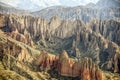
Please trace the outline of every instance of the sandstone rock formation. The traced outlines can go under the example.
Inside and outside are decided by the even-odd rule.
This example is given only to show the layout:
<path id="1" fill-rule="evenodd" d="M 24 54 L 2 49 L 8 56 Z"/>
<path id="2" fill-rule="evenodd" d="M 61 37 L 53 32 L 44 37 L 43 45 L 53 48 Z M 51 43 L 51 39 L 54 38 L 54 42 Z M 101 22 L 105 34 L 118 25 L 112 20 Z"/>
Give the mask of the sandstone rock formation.
<path id="1" fill-rule="evenodd" d="M 27 79 L 34 80 L 52 80 L 52 76 L 48 75 L 45 71 L 58 72 L 56 75 L 59 77 L 63 77 L 65 76 L 76 79 L 76 78 L 80 78 L 83 80 L 105 80 L 103 73 L 107 73 L 107 71 L 113 72 L 115 73 L 108 73 L 113 76 L 113 79 L 115 79 L 116 74 L 120 72 L 120 6 L 119 8 L 120 0 L 105 0 L 104 5 L 102 0 L 100 0 L 97 5 L 91 4 L 87 6 L 80 6 L 69 8 L 71 7 L 55 7 L 44 9 L 39 12 L 31 13 L 37 15 L 41 14 L 41 18 L 37 17 L 31 15 L 27 12 L 23 10 L 18 10 L 8 5 L 6 5 L 0 2 L 0 73 L 0 79 L 4 77 L 3 73 L 4 74 L 8 73 L 6 79 L 12 76 L 10 73 L 14 72 L 18 74 L 17 76 L 22 76 Z M 62 52 L 60 51 L 65 50 L 59 55 L 54 55 L 47 52 L 50 52 L 56 54 Z M 42 72 L 38 72 L 38 70 L 42 70 L 45 78 L 41 78 Z M 111 76 L 105 75 L 108 79 L 112 79 Z M 106 72 L 102 72 L 101 69 L 106 70 Z M 33 48 L 40 50 L 45 50 L 43 51 L 38 51 Z M 116 73 L 114 77 L 112 74 Z M 18 14 L 13 14 L 16 13 Z"/>
<path id="2" fill-rule="evenodd" d="M 87 58 L 85 58 L 85 59 L 81 61 L 76 61 L 75 63 L 74 59 L 70 58 L 69 57 L 66 51 L 64 51 L 58 56 L 52 55 L 47 52 L 43 51 L 40 55 L 37 61 L 37 63 L 39 66 L 41 70 L 49 68 L 50 69 L 54 68 L 53 67 L 58 70 L 59 73 L 64 76 L 79 77 L 83 80 L 104 80 L 103 78 L 103 74 L 102 72 L 97 65 L 93 63 L 91 59 Z"/>
<path id="3" fill-rule="evenodd" d="M 120 30 L 119 26 L 120 24 L 119 20 L 99 20 L 95 19 L 87 23 L 82 22 L 84 21 L 78 20 L 61 20 L 57 17 L 53 17 L 50 21 L 49 23 L 44 19 L 34 17 L 30 16 L 24 16 L 12 15 L 8 15 L 0 14 L 0 29 L 2 30 L 11 37 L 26 44 L 33 46 L 34 44 L 34 42 L 42 43 L 42 45 L 40 44 L 37 46 L 41 46 L 44 48 L 51 48 L 51 49 L 56 51 L 60 51 L 63 49 L 64 49 L 70 52 L 68 53 L 74 56 L 74 57 L 78 57 L 79 56 L 83 58 L 85 57 L 89 57 L 106 70 L 108 70 L 108 67 L 111 71 L 118 72 L 119 72 L 119 69 L 117 64 L 119 64 L 119 57 L 114 56 L 120 54 L 119 45 L 120 41 L 119 36 Z M 114 65 L 112 66 L 106 67 L 109 65 Z M 114 46 L 115 47 L 110 47 L 110 46 Z M 41 48 L 42 47 L 38 48 L 41 49 Z"/>
<path id="4" fill-rule="evenodd" d="M 51 23 L 47 23 L 45 19 L 36 18 L 31 16 L 24 16 L 8 15 L 4 15 L 0 14 L 1 16 L 0 22 L 0 26 L 3 27 L 9 28 L 9 31 L 15 31 L 17 28 L 18 33 L 25 35 L 26 35 L 25 37 L 29 36 L 33 39 L 31 40 L 36 40 L 43 39 L 43 41 L 46 37 L 48 40 L 51 36 L 63 38 L 70 37 L 72 35 L 80 33 L 78 32 L 84 31 L 82 30 L 86 27 L 92 28 L 91 29 L 97 33 L 100 33 L 103 37 L 104 35 L 104 38 L 114 42 L 118 44 L 118 46 L 120 42 L 119 37 L 119 25 L 120 25 L 119 21 L 110 20 L 108 21 L 93 20 L 87 24 L 87 25 L 80 20 L 71 21 L 69 20 L 61 20 L 57 17 L 53 17 L 50 22 Z M 78 33 L 76 33 L 77 31 Z M 109 27 L 106 27 L 107 26 Z"/>
<path id="5" fill-rule="evenodd" d="M 27 50 L 20 47 L 16 44 L 8 40 L 4 43 L 1 43 L 0 41 L 0 54 L 1 56 L 6 54 L 9 55 L 16 57 L 17 60 L 20 61 L 27 62 L 25 61 L 29 62 L 32 62 L 33 60 L 33 59 L 29 53 L 28 54 Z"/>
<path id="6" fill-rule="evenodd" d="M 119 46 L 120 44 L 119 45 L 120 42 L 120 37 L 119 36 L 120 30 L 119 25 L 120 27 L 120 22 L 119 21 L 109 20 L 110 21 L 106 20 L 107 21 L 99 20 L 92 20 L 89 24 L 88 22 L 88 26 L 94 31 L 101 34 L 104 38 L 110 41 L 112 41 L 118 44 Z"/>
<path id="7" fill-rule="evenodd" d="M 6 35 L 5 34 L 5 33 L 0 30 L 0 80 L 6 80 L 11 79 L 11 80 L 15 79 L 20 80 L 30 80 L 28 79 L 33 80 L 33 79 L 38 80 L 42 80 L 42 79 L 44 80 L 49 78 L 48 74 L 46 75 L 47 74 L 43 74 L 39 72 L 35 72 L 36 68 L 36 67 L 33 62 L 35 59 L 38 53 L 39 56 L 39 51 L 36 50 L 27 45 L 25 45 L 25 44 L 15 40 Z"/>
<path id="8" fill-rule="evenodd" d="M 56 67 L 58 62 L 57 63 L 58 59 L 58 56 L 56 56 L 52 54 L 48 54 L 48 52 L 44 51 L 42 51 L 36 62 L 37 65 L 41 65 L 39 66 L 41 70 L 44 70 L 48 68 L 49 70 L 52 66 L 52 68 Z"/>
<path id="9" fill-rule="evenodd" d="M 30 46 L 33 46 L 33 42 L 30 36 L 29 38 L 29 35 L 25 35 L 24 37 L 24 35 L 14 31 L 10 33 L 7 33 L 8 36 L 16 40 L 24 43 Z"/>

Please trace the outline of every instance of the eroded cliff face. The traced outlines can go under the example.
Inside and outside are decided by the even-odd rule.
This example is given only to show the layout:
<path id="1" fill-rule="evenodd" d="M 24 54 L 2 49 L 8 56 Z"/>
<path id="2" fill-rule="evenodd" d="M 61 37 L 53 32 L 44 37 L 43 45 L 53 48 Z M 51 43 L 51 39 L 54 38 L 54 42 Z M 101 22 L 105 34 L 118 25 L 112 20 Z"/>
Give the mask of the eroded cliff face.
<path id="1" fill-rule="evenodd" d="M 1 41 L 0 44 L 0 53 L 1 51 L 0 56 L 3 57 L 5 56 L 3 55 L 8 55 L 8 57 L 13 56 L 19 61 L 24 62 L 32 62 L 33 61 L 33 57 L 31 57 L 31 56 L 26 49 L 20 47 L 18 43 L 18 45 L 13 42 L 12 42 L 7 39 L 6 38 L 6 42 L 2 43 Z M 8 63 L 8 65 L 9 65 L 9 64 Z"/>
<path id="2" fill-rule="evenodd" d="M 81 31 L 77 32 L 76 36 L 75 34 L 75 39 L 73 41 L 72 47 L 73 47 L 72 49 L 74 50 L 73 54 L 80 59 L 82 58 L 80 57 L 87 57 L 85 56 L 92 58 L 92 60 L 96 60 L 94 61 L 102 67 L 100 68 L 103 68 L 107 70 L 111 70 L 115 72 L 118 72 L 119 72 L 120 68 L 118 71 L 119 61 L 119 57 L 118 59 L 120 52 L 120 46 L 117 44 L 113 42 L 108 40 L 103 36 L 99 33 L 95 32 L 88 28 L 83 28 L 85 29 L 81 29 Z M 117 55 L 118 57 L 115 56 Z M 117 63 L 118 65 L 115 64 Z M 117 68 L 117 71 L 116 70 Z"/>
<path id="3" fill-rule="evenodd" d="M 33 40 L 36 40 L 37 38 L 40 39 L 38 38 L 43 39 L 44 39 L 45 34 L 46 36 L 45 32 L 48 30 L 46 29 L 47 27 L 46 23 L 44 19 L 37 18 L 29 16 L 21 16 L 11 15 L 7 15 L 6 17 L 3 15 L 1 15 L 1 27 L 5 27 L 10 29 L 6 32 L 13 32 L 13 31 L 17 33 L 11 33 L 14 34 L 10 36 L 13 36 L 14 35 L 13 39 L 14 37 L 16 40 L 15 34 L 16 35 L 21 34 L 20 36 L 22 37 L 23 36 L 25 37 L 27 42 L 26 43 L 26 44 L 33 45 Z M 17 39 L 17 40 L 22 41 L 18 39 Z M 5 29 L 4 29 L 5 31 L 7 30 Z"/>
<path id="4" fill-rule="evenodd" d="M 39 66 L 41 70 L 46 69 L 57 69 L 57 70 L 60 74 L 64 76 L 79 77 L 83 80 L 104 80 L 104 77 L 102 72 L 97 65 L 92 62 L 92 59 L 86 58 L 84 60 L 80 61 L 75 61 L 74 59 L 70 58 L 69 57 L 66 51 L 64 51 L 58 56 L 52 55 L 47 52 L 43 51 L 40 55 L 37 61 L 37 63 Z"/>
<path id="5" fill-rule="evenodd" d="M 6 15 L 0 14 L 0 28 L 9 36 L 15 39 L 24 43 L 33 46 L 37 41 L 38 43 L 42 42 L 42 45 L 40 44 L 37 46 L 43 46 L 44 49 L 49 49 L 47 48 L 57 51 L 61 51 L 62 49 L 66 49 L 69 53 L 69 54 L 78 58 L 79 59 L 86 57 L 88 57 L 92 58 L 92 60 L 106 70 L 111 70 L 115 72 L 119 72 L 120 71 L 119 67 L 118 67 L 120 63 L 119 61 L 120 47 L 119 48 L 120 39 L 119 34 L 120 36 L 120 27 L 119 29 L 120 23 L 118 19 L 117 21 L 111 20 L 105 20 L 107 21 L 101 20 L 93 20 L 87 23 L 82 22 L 84 21 L 78 20 L 61 20 L 57 17 L 53 17 L 48 24 L 45 19 L 42 19 L 30 16 L 24 16 L 10 15 Z"/>
<path id="6" fill-rule="evenodd" d="M 2 15 L 1 13 L 0 26 L 3 27 L 7 26 L 8 29 L 9 27 L 9 31 L 16 31 L 16 30 L 21 34 L 26 35 L 25 37 L 29 36 L 34 40 L 36 40 L 37 37 L 39 39 L 50 38 L 50 36 L 53 36 L 63 38 L 69 37 L 74 34 L 75 34 L 77 30 L 78 33 L 78 30 L 81 31 L 81 28 L 89 27 L 90 28 L 94 31 L 101 34 L 102 35 L 107 39 L 115 42 L 118 44 L 119 44 L 119 28 L 120 24 L 119 21 L 109 20 L 107 21 L 93 20 L 90 22 L 86 24 L 80 20 L 61 20 L 57 17 L 55 17 L 51 18 L 50 22 L 48 24 L 45 19 L 42 19 L 30 16 L 25 16 L 9 15 Z"/>
<path id="7" fill-rule="evenodd" d="M 41 70 L 50 69 L 56 67 L 57 67 L 58 63 L 57 60 L 58 62 L 59 57 L 52 54 L 48 54 L 48 52 L 44 51 L 42 51 L 38 58 L 36 62 L 37 66 L 38 64 Z"/>
<path id="8" fill-rule="evenodd" d="M 110 41 L 112 41 L 116 43 L 120 46 L 120 36 L 119 38 L 120 34 L 119 36 L 120 30 L 120 22 L 116 20 L 117 21 L 112 20 L 108 20 L 104 21 L 100 20 L 93 20 L 89 23 L 88 24 L 88 25 L 91 29 L 97 33 L 99 33 L 106 39 Z"/>
<path id="9" fill-rule="evenodd" d="M 34 63 L 34 62 L 36 58 L 40 53 L 40 51 L 36 50 L 33 48 L 18 41 L 15 41 L 17 40 L 11 38 L 2 31 L 0 29 L 0 79 L 2 80 L 6 80 L 11 79 L 11 80 L 15 79 L 20 80 L 30 80 L 28 79 L 33 80 L 33 79 L 38 80 L 43 80 L 52 78 L 47 74 L 48 73 L 44 74 L 41 72 L 36 71 L 37 69 L 36 70 L 37 66 Z"/>

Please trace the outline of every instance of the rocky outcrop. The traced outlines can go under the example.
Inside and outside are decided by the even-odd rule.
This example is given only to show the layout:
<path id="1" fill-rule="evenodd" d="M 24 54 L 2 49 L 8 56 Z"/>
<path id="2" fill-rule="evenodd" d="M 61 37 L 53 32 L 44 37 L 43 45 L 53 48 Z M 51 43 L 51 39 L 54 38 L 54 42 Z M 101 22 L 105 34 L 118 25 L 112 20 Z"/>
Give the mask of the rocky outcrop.
<path id="1" fill-rule="evenodd" d="M 48 54 L 48 52 L 44 51 L 42 51 L 36 62 L 37 65 L 39 65 L 41 71 L 42 70 L 53 68 L 57 66 L 58 62 L 57 63 L 58 59 L 58 56 L 52 55 L 54 54 Z"/>
<path id="2" fill-rule="evenodd" d="M 27 62 L 32 62 L 33 60 L 33 59 L 26 49 L 22 48 L 18 45 L 13 42 L 12 42 L 8 40 L 4 43 L 1 43 L 0 41 L 0 56 L 2 56 L 6 54 L 6 55 L 10 55 L 15 57 L 18 61 Z"/>
<path id="3" fill-rule="evenodd" d="M 36 18 L 31 16 L 25 16 L 9 15 L 2 15 L 1 13 L 0 25 L 1 27 L 5 27 L 11 31 L 11 32 L 16 30 L 17 28 L 18 33 L 23 34 L 26 38 L 30 38 L 34 41 L 42 39 L 42 40 L 47 39 L 49 40 L 51 37 L 55 37 L 64 38 L 71 37 L 71 35 L 75 35 L 77 34 L 82 31 L 85 27 L 89 27 L 90 28 L 97 33 L 100 33 L 103 37 L 104 35 L 104 38 L 114 42 L 118 44 L 118 46 L 120 42 L 119 37 L 119 25 L 120 25 L 119 21 L 109 20 L 107 21 L 93 20 L 87 24 L 86 24 L 80 20 L 61 20 L 57 17 L 53 17 L 48 24 L 45 19 Z M 115 28 L 114 26 L 115 24 Z M 76 33 L 77 31 L 78 33 Z M 109 27 L 106 27 L 107 26 Z"/>
<path id="4" fill-rule="evenodd" d="M 116 44 L 116 43 L 113 42 L 110 42 L 110 41 L 105 39 L 104 36 L 101 35 L 100 33 L 97 32 L 95 32 L 88 28 L 84 28 L 84 31 L 81 31 L 78 34 L 76 34 L 76 36 L 75 36 L 75 41 L 73 40 L 74 42 L 73 43 L 74 43 L 74 46 L 76 46 L 76 47 L 80 47 L 79 50 L 77 50 L 77 52 L 76 52 L 76 49 L 75 51 L 74 54 L 77 54 L 77 55 L 75 55 L 77 57 L 77 55 L 81 55 L 85 57 L 87 56 L 88 57 L 92 58 L 92 60 L 95 60 L 95 61 L 97 64 L 100 64 L 102 66 L 102 68 L 105 68 L 105 70 L 111 70 L 115 72 L 119 72 L 120 69 L 118 68 L 119 67 L 119 58 L 120 58 L 119 55 L 120 54 L 120 48 L 119 45 Z M 80 45 L 77 45 L 77 44 L 80 44 Z M 81 52 L 79 53 L 80 50 Z M 77 54 L 78 52 L 79 54 Z M 116 55 L 117 55 L 117 58 Z M 81 47 L 81 46 L 83 46 Z M 84 51 L 84 50 L 86 50 Z M 83 53 L 83 52 L 85 52 Z M 103 66 L 103 65 L 105 65 Z M 83 51 L 83 52 L 82 52 Z"/>
<path id="5" fill-rule="evenodd" d="M 69 54 L 78 58 L 79 60 L 79 57 L 89 57 L 93 60 L 98 64 L 100 64 L 100 66 L 104 66 L 104 63 L 107 67 L 106 63 L 110 65 L 112 65 L 109 63 L 111 63 L 115 66 L 117 64 L 119 64 L 119 59 L 117 56 L 117 60 L 113 57 L 117 54 L 119 54 L 119 42 L 120 44 L 119 36 L 120 30 L 119 26 L 120 24 L 119 20 L 113 21 L 115 20 L 99 20 L 95 19 L 91 21 L 88 23 L 84 23 L 83 21 L 79 20 L 61 20 L 57 17 L 53 17 L 48 24 L 45 19 L 42 19 L 30 16 L 24 16 L 10 15 L 6 15 L 0 14 L 0 26 L 1 30 L 2 30 L 8 34 L 9 32 L 9 36 L 17 40 L 29 45 L 33 46 L 33 42 L 41 42 L 40 45 L 41 46 L 48 49 L 52 47 L 52 50 L 56 49 L 56 51 L 64 49 L 69 51 Z M 110 42 L 111 43 L 112 45 L 110 46 L 114 46 L 115 43 L 115 49 L 109 46 Z M 113 67 L 110 69 L 114 71 L 115 67 Z M 118 71 L 119 71 L 116 66 L 117 71 L 116 69 L 115 72 Z M 115 64 L 113 63 L 118 62 Z M 109 66 L 109 67 L 110 68 L 112 66 Z M 113 56 L 110 55 L 114 54 L 113 55 Z M 102 58 L 103 56 L 104 58 L 104 59 Z"/>
<path id="6" fill-rule="evenodd" d="M 6 18 L 5 20 L 6 17 L 1 15 L 0 18 L 0 28 L 4 26 L 5 26 L 6 22 Z"/>
<path id="7" fill-rule="evenodd" d="M 120 34 L 119 36 L 120 30 L 119 25 L 120 27 L 120 22 L 119 21 L 109 20 L 103 21 L 105 20 L 92 20 L 89 24 L 88 22 L 88 26 L 93 30 L 91 31 L 95 31 L 96 33 L 100 33 L 104 38 L 110 41 L 112 41 L 118 44 L 119 46 L 120 44 L 120 36 L 119 38 Z"/>
<path id="8" fill-rule="evenodd" d="M 33 62 L 35 59 L 37 55 L 36 56 L 36 52 L 38 55 L 39 53 L 40 52 L 32 48 L 27 45 L 25 45 L 25 44 L 15 40 L 11 38 L 6 35 L 0 30 L 0 79 L 2 80 L 6 80 L 11 79 L 11 80 L 15 79 L 22 80 L 20 79 L 25 80 L 34 80 L 32 79 L 38 80 L 42 80 L 43 78 L 43 80 L 51 78 L 47 75 L 49 74 L 44 74 L 34 70 L 36 70 L 36 67 Z"/>
<path id="9" fill-rule="evenodd" d="M 40 54 L 40 55 L 37 61 L 37 64 L 39 64 L 41 70 L 45 69 L 47 68 L 52 69 L 53 67 L 58 70 L 59 73 L 64 76 L 79 77 L 83 80 L 103 80 L 103 74 L 102 72 L 97 65 L 94 64 L 91 59 L 85 58 L 84 60 L 80 61 L 74 61 L 74 59 L 70 58 L 69 57 L 66 51 L 64 51 L 58 56 L 52 55 L 44 51 Z"/>
<path id="10" fill-rule="evenodd" d="M 33 40 L 37 40 L 42 39 L 44 40 L 45 35 L 46 37 L 47 25 L 44 19 L 36 18 L 29 16 L 25 16 L 9 15 L 5 15 L 7 16 L 0 14 L 1 16 L 0 21 L 0 25 L 3 30 L 3 31 L 8 32 L 13 32 L 11 33 L 10 33 L 12 37 L 13 37 L 19 41 L 21 41 L 22 43 L 22 40 L 19 40 L 21 36 L 22 38 L 23 36 L 25 37 L 27 42 L 26 43 L 26 44 L 33 45 Z M 14 36 L 17 35 L 19 36 Z M 24 43 L 26 42 L 23 41 Z M 16 38 L 17 37 L 19 38 Z"/>
<path id="11" fill-rule="evenodd" d="M 66 51 L 63 51 L 61 55 L 60 53 L 59 60 L 59 64 L 61 65 L 57 67 L 59 67 L 58 71 L 59 70 L 61 75 L 70 76 L 74 77 L 74 75 L 71 73 L 73 72 L 72 68 L 74 63 L 73 59 L 69 58 L 69 57 Z M 77 76 L 75 76 L 75 77 L 76 77 Z"/>
<path id="12" fill-rule="evenodd" d="M 24 35 L 14 31 L 10 33 L 6 33 L 8 36 L 16 40 L 24 43 L 30 46 L 33 46 L 33 42 L 30 36 L 26 34 L 24 37 Z"/>
<path id="13" fill-rule="evenodd" d="M 107 64 L 108 62 L 107 66 L 107 69 L 113 68 L 113 71 L 116 72 L 120 72 L 120 47 L 115 44 L 111 42 L 108 44 L 108 48 L 107 51 L 109 55 L 108 60 Z M 114 68 L 113 66 L 114 64 Z"/>

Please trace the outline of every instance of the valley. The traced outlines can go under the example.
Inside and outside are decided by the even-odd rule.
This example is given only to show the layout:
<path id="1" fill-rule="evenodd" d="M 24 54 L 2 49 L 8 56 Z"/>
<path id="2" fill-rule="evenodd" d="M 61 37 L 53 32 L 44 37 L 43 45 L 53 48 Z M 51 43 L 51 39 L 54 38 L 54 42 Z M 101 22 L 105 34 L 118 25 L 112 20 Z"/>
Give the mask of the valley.
<path id="1" fill-rule="evenodd" d="M 96 5 L 92 5 L 72 7 L 68 7 L 58 6 L 46 8 L 36 12 L 30 12 L 16 8 L 11 7 L 11 6 L 6 4 L 0 3 L 0 80 L 38 80 L 120 80 L 120 13 L 119 0 L 110 0 L 117 5 L 113 5 L 109 2 L 107 7 L 103 4 L 105 6 L 100 7 L 102 3 L 99 1 Z M 106 4 L 109 1 L 109 0 L 106 0 Z M 95 6 L 94 8 L 91 6 Z"/>

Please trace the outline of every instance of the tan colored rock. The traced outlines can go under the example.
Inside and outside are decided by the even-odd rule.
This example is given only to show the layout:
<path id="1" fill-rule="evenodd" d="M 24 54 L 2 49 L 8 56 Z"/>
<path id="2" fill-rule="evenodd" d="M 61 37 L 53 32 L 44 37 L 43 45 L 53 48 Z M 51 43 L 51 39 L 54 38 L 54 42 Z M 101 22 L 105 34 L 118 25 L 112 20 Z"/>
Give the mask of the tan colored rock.
<path id="1" fill-rule="evenodd" d="M 21 47 L 13 42 L 9 41 L 11 40 L 6 40 L 8 41 L 4 43 L 0 43 L 0 49 L 2 53 L 2 54 L 6 54 L 7 52 L 7 54 L 15 57 L 18 61 L 27 62 L 32 62 L 33 60 L 33 59 L 26 49 L 21 48 Z M 0 54 L 1 56 L 1 52 Z"/>
<path id="2" fill-rule="evenodd" d="M 96 70 L 96 80 L 104 80 L 103 77 L 103 75 L 100 69 L 97 67 Z"/>
<path id="3" fill-rule="evenodd" d="M 39 57 L 36 62 L 38 66 L 39 64 L 40 66 L 40 68 L 41 70 L 48 69 L 55 67 L 57 67 L 57 62 L 58 64 L 57 60 L 58 62 L 58 57 L 54 55 L 50 54 L 47 53 L 49 52 L 43 51 L 42 51 Z"/>
<path id="4" fill-rule="evenodd" d="M 0 14 L 0 28 L 6 26 L 5 23 L 6 25 L 6 18 L 5 20 L 6 17 L 4 15 Z"/>
<path id="5" fill-rule="evenodd" d="M 79 77 L 83 80 L 104 80 L 103 78 L 103 74 L 102 72 L 97 65 L 94 64 L 91 59 L 87 58 L 83 59 L 85 60 L 75 62 L 74 59 L 70 58 L 69 57 L 66 51 L 64 50 L 59 56 L 58 58 L 57 56 L 57 60 L 55 55 L 52 55 L 46 52 L 47 51 L 42 51 L 42 52 L 39 57 L 37 61 L 37 64 L 40 65 L 40 69 L 43 70 L 46 68 L 52 69 L 53 65 L 55 69 L 56 68 L 60 74 L 64 76 Z M 57 66 L 54 65 L 55 62 Z"/>
<path id="6" fill-rule="evenodd" d="M 72 76 L 72 72 L 74 72 L 72 70 L 74 62 L 73 59 L 69 58 L 67 52 L 64 50 L 60 56 L 59 58 L 60 66 L 60 70 L 59 68 L 61 75 L 69 76 Z"/>
<path id="7" fill-rule="evenodd" d="M 32 62 L 33 60 L 33 58 L 29 55 L 31 54 L 27 54 L 29 53 L 24 49 L 22 49 L 20 53 L 21 54 L 19 54 L 17 59 L 19 60 L 17 61 L 28 62 Z"/>
<path id="8" fill-rule="evenodd" d="M 61 20 L 57 17 L 53 17 L 48 24 L 45 19 L 43 19 L 31 16 L 27 16 L 15 15 L 11 14 L 11 15 L 0 14 L 0 27 L 6 26 L 5 28 L 9 29 L 10 30 L 6 33 L 11 32 L 13 32 L 9 34 L 11 34 L 12 38 L 16 39 L 19 41 L 23 42 L 28 45 L 35 45 L 33 44 L 33 40 L 35 40 L 42 41 L 44 46 L 47 47 L 48 47 L 45 40 L 51 41 L 50 40 L 55 37 L 59 38 L 66 39 L 69 37 L 75 36 L 74 41 L 75 39 L 75 45 L 72 46 L 78 48 L 82 47 L 86 50 L 85 52 L 87 56 L 89 55 L 88 52 L 90 52 L 90 55 L 95 55 L 91 57 L 97 59 L 95 60 L 97 64 L 101 62 L 102 62 L 103 65 L 106 60 L 106 59 L 103 61 L 99 59 L 101 51 L 103 51 L 103 53 L 108 53 L 108 56 L 104 58 L 108 58 L 107 61 L 108 59 L 107 63 L 110 63 L 109 58 L 112 59 L 111 62 L 115 67 L 112 67 L 114 71 L 115 72 L 116 72 L 120 71 L 118 66 L 116 65 L 119 64 L 120 64 L 119 59 L 120 58 L 115 56 L 118 54 L 119 54 L 120 50 L 118 49 L 119 47 L 119 43 L 120 39 L 119 35 L 120 31 L 119 28 L 120 22 L 118 21 L 110 20 L 106 21 L 98 20 L 95 19 L 86 24 L 80 20 Z M 55 43 L 57 41 L 53 39 L 51 42 L 51 43 Z M 80 46 L 76 47 L 76 44 L 81 44 Z M 70 44 L 69 42 L 68 40 L 68 44 Z M 75 51 L 78 52 L 78 50 Z M 80 56 L 77 54 L 76 54 L 76 55 Z M 82 51 L 81 52 L 82 54 Z"/>

